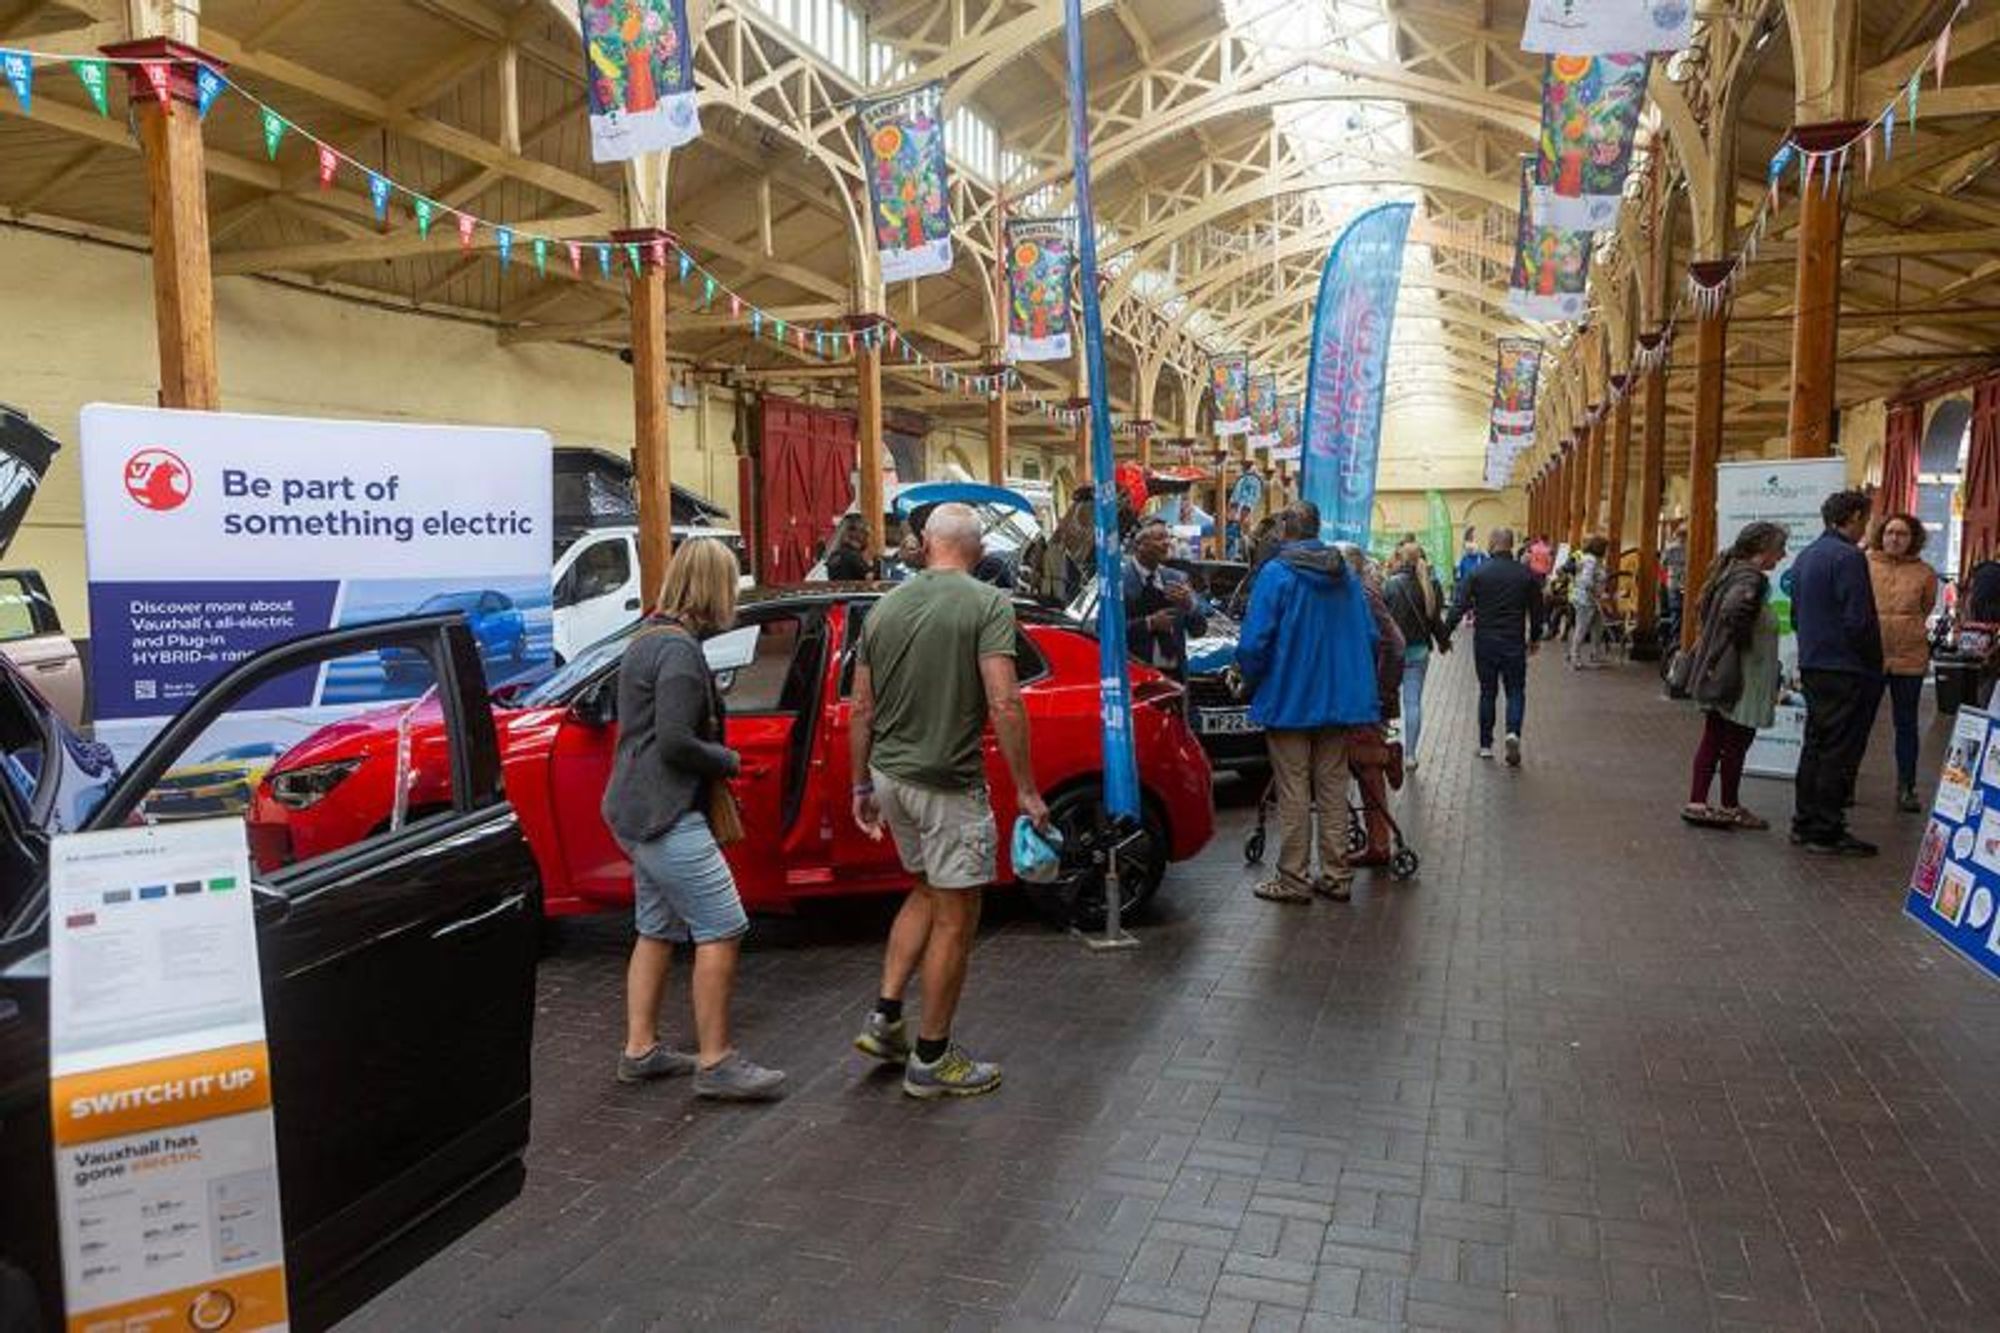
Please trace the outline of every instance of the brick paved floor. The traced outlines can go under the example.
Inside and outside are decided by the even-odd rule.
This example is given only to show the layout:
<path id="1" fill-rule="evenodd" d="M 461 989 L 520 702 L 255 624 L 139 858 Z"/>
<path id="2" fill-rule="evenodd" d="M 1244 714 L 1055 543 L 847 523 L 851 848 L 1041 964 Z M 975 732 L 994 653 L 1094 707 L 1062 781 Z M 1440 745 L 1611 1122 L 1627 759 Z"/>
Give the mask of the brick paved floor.
<path id="1" fill-rule="evenodd" d="M 1689 831 L 1674 819 L 1696 727 L 1639 666 L 1577 679 L 1548 653 L 1535 663 L 1526 768 L 1516 774 L 1472 757 L 1470 665 L 1460 653 L 1434 670 L 1425 763 L 1400 807 L 1426 866 L 1410 886 L 1363 882 L 1354 905 L 1285 908 L 1252 900 L 1240 853 L 1247 798 L 1225 786 L 1223 833 L 1201 861 L 1176 870 L 1140 953 L 1095 958 L 1019 914 L 998 913 L 977 952 L 960 1035 L 1008 1068 L 1000 1094 L 963 1105 L 918 1105 L 846 1047 L 872 992 L 884 913 L 878 905 L 759 925 L 742 977 L 741 1040 L 750 1053 L 790 1069 L 794 1094 L 777 1109 L 700 1107 L 682 1085 L 624 1089 L 608 1078 L 619 1031 L 621 932 L 613 922 L 574 932 L 543 972 L 534 1141 L 524 1195 L 353 1318 L 350 1329 L 1126 1330 L 2000 1328 L 2000 991 L 1898 915 L 1920 820 L 1892 813 L 1886 734 L 1872 748 L 1856 828 L 1886 844 L 1879 863 L 1811 860 L 1785 845 L 1789 787 L 1756 782 L 1748 798 L 1781 825 L 1767 834 Z"/>

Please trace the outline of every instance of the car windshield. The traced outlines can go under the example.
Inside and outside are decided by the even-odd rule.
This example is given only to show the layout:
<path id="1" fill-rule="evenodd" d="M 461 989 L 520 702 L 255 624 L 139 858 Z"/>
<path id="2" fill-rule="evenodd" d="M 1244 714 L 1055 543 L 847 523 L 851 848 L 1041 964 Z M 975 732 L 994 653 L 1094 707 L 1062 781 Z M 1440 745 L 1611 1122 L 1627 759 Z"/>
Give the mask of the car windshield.
<path id="1" fill-rule="evenodd" d="M 643 622 L 634 622 L 581 651 L 571 660 L 544 680 L 518 697 L 515 705 L 525 708 L 551 707 L 566 704 L 577 689 L 621 656 L 631 636 L 641 628 Z"/>
<path id="2" fill-rule="evenodd" d="M 417 607 L 417 613 L 440 613 L 452 611 L 472 611 L 477 608 L 482 594 L 478 592 L 451 592 L 435 594 L 425 600 Z"/>

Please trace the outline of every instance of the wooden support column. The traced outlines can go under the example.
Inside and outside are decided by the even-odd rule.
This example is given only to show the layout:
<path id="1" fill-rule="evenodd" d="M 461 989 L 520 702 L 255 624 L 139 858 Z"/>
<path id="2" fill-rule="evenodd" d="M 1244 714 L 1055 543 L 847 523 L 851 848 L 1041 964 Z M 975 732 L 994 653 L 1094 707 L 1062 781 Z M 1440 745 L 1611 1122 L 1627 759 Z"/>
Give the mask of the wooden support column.
<path id="1" fill-rule="evenodd" d="M 1685 571 L 1681 633 L 1683 648 L 1691 648 L 1698 628 L 1694 612 L 1702 586 L 1717 549 L 1716 517 L 1717 471 L 1724 429 L 1726 382 L 1727 304 L 1718 302 L 1698 318 L 1696 338 L 1696 399 L 1690 462 Z M 1714 288 L 1726 278 L 1732 266 L 1729 260 L 1699 262 L 1692 266 L 1697 283 Z"/>
<path id="2" fill-rule="evenodd" d="M 131 107 L 147 175 L 161 406 L 212 411 L 220 407 L 203 141 L 196 80 L 200 64 L 226 69 L 223 63 L 182 42 L 157 37 L 103 47 L 106 56 L 162 62 L 168 74 L 168 96 L 162 100 L 142 66 L 127 65 Z"/>
<path id="3" fill-rule="evenodd" d="M 633 457 L 639 532 L 641 603 L 649 609 L 657 604 L 671 553 L 672 498 L 669 429 L 669 377 L 667 355 L 667 267 L 664 257 L 674 243 L 670 233 L 654 227 L 613 232 L 614 242 L 635 247 L 642 261 L 628 276 L 630 308 L 632 369 L 635 417 Z"/>
<path id="4" fill-rule="evenodd" d="M 1590 408 L 1586 439 L 1586 470 L 1583 517 L 1583 534 L 1586 539 L 1599 531 L 1603 489 L 1606 445 L 1606 427 L 1604 405 L 1598 404 Z"/>
<path id="5" fill-rule="evenodd" d="M 990 389 L 987 398 L 987 471 L 989 483 L 997 487 L 1006 486 L 1009 392 L 1003 378 L 995 388 Z M 988 347 L 987 352 L 987 375 L 1004 377 L 1007 368 L 997 347 Z"/>
<path id="6" fill-rule="evenodd" d="M 1792 378 L 1789 420 L 1790 454 L 1792 458 L 1819 458 L 1831 455 L 1836 393 L 1845 174 L 1837 158 L 1821 159 L 1818 170 L 1800 199 L 1796 262 L 1796 307 L 1793 325 Z M 1865 127 L 1857 122 L 1844 122 L 1794 127 L 1791 138 L 1803 153 L 1836 150 L 1853 140 Z"/>
<path id="7" fill-rule="evenodd" d="M 857 507 L 868 527 L 870 551 L 884 551 L 887 542 L 884 523 L 885 503 L 882 462 L 883 428 L 881 346 L 868 335 L 887 328 L 880 317 L 871 313 L 849 317 L 857 387 Z"/>
<path id="8" fill-rule="evenodd" d="M 1586 455 L 1588 450 L 1588 427 L 1580 425 L 1573 430 L 1568 466 L 1570 474 L 1564 530 L 1572 550 L 1579 548 L 1585 535 L 1584 516 L 1584 491 L 1589 469 Z"/>
<path id="9" fill-rule="evenodd" d="M 1636 612 L 1638 638 L 1647 651 L 1658 654 L 1659 532 L 1664 497 L 1667 394 L 1667 368 L 1664 358 L 1645 374 L 1645 421 L 1641 453 Z M 1661 347 L 1665 334 L 1657 331 L 1640 337 L 1641 350 L 1651 354 Z"/>
<path id="10" fill-rule="evenodd" d="M 1622 569 L 1624 522 L 1627 505 L 1632 417 L 1633 408 L 1629 391 L 1632 377 L 1620 374 L 1612 379 L 1615 404 L 1612 414 L 1608 463 L 1608 508 L 1604 530 L 1608 543 L 1612 570 Z"/>

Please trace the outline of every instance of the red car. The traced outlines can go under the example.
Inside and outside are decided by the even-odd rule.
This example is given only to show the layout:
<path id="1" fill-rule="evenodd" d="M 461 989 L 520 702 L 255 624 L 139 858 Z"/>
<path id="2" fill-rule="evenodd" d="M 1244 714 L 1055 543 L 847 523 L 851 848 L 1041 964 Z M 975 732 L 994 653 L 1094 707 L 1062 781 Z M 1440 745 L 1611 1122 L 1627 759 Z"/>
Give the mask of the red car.
<path id="1" fill-rule="evenodd" d="M 748 595 L 735 630 L 705 645 L 728 701 L 727 741 L 742 756 L 742 774 L 733 783 L 749 836 L 726 851 L 747 907 L 784 911 L 804 898 L 903 889 L 909 884 L 890 842 L 869 840 L 850 820 L 849 687 L 854 643 L 877 591 L 824 587 Z M 616 678 L 624 634 L 591 647 L 541 683 L 495 701 L 495 716 L 507 789 L 541 868 L 546 909 L 551 916 L 618 909 L 631 901 L 630 865 L 598 814 L 614 753 Z M 436 706 L 424 702 L 365 713 L 328 726 L 291 749 L 260 782 L 249 818 L 253 853 L 264 868 L 302 861 L 358 841 L 391 824 L 399 746 L 409 755 L 405 819 L 449 805 L 451 776 Z M 1073 848 L 1101 845 L 1098 644 L 1077 621 L 1023 605 L 1018 653 L 1038 784 Z M 1121 903 L 1136 911 L 1157 891 L 1169 863 L 1196 855 L 1214 831 L 1210 765 L 1185 720 L 1182 689 L 1150 668 L 1133 664 L 1135 741 L 1145 802 L 1143 827 L 1120 843 Z M 1101 858 L 1070 855 L 1065 879 L 1051 895 L 1087 921 L 1103 913 Z M 990 732 L 986 744 L 989 779 L 1003 833 L 1016 817 L 1010 781 Z"/>

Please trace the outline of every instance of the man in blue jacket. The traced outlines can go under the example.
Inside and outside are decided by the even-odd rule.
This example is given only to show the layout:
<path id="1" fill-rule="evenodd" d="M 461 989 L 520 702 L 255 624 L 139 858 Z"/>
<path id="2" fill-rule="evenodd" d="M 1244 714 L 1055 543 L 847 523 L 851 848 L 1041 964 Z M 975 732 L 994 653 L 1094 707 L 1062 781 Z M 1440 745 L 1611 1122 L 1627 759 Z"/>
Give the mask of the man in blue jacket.
<path id="1" fill-rule="evenodd" d="M 1822 504 L 1823 534 L 1797 556 L 1790 572 L 1798 664 L 1807 702 L 1804 736 L 1796 774 L 1792 841 L 1815 853 L 1872 857 L 1878 847 L 1849 834 L 1844 820 L 1881 688 L 1883 649 L 1868 560 L 1857 546 L 1869 521 L 1870 501 L 1860 491 L 1835 492 Z"/>
<path id="2" fill-rule="evenodd" d="M 1353 873 L 1346 863 L 1348 770 L 1346 752 L 1348 728 L 1379 725 L 1382 716 L 1375 674 L 1375 624 L 1364 592 L 1337 553 L 1320 540 L 1321 517 L 1317 506 L 1303 501 L 1286 511 L 1283 521 L 1285 545 L 1256 573 L 1236 657 L 1251 697 L 1249 716 L 1264 728 L 1273 772 L 1280 844 L 1277 878 L 1255 889 L 1259 898 L 1288 903 L 1309 902 L 1315 890 L 1343 903 L 1350 898 Z M 1318 811 L 1319 878 L 1311 874 L 1314 808 Z"/>

